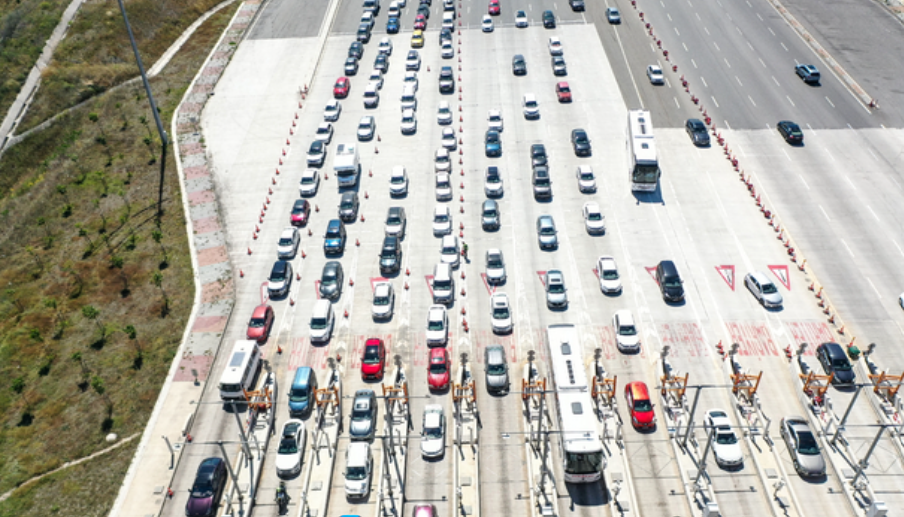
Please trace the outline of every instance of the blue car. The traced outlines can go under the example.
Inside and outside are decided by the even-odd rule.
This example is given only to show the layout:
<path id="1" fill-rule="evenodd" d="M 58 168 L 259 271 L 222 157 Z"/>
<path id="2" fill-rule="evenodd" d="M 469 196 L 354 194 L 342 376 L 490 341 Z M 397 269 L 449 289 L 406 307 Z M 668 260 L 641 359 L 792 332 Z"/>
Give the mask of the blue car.
<path id="1" fill-rule="evenodd" d="M 393 17 L 388 19 L 386 29 L 387 33 L 392 34 L 398 33 L 400 29 L 400 24 L 398 18 Z"/>
<path id="2" fill-rule="evenodd" d="M 499 132 L 494 130 L 489 130 L 486 132 L 485 143 L 485 153 L 487 157 L 496 156 L 501 156 L 501 138 Z"/>

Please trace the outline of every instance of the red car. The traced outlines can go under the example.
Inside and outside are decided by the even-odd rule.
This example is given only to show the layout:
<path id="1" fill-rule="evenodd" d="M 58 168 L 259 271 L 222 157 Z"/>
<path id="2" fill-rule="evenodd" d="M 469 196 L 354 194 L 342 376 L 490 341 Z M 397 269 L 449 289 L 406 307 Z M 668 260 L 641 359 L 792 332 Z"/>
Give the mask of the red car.
<path id="1" fill-rule="evenodd" d="M 367 380 L 372 379 L 382 381 L 386 364 L 386 353 L 384 344 L 381 339 L 371 338 L 366 341 L 362 359 L 361 370 L 362 380 Z"/>
<path id="2" fill-rule="evenodd" d="M 490 0 L 490 1 L 488 9 L 488 13 L 491 15 L 499 15 L 500 13 L 500 7 L 499 0 Z"/>
<path id="3" fill-rule="evenodd" d="M 639 381 L 635 381 L 627 384 L 625 388 L 625 397 L 632 424 L 635 429 L 653 429 L 655 425 L 655 416 L 647 385 L 643 382 Z"/>
<path id="4" fill-rule="evenodd" d="M 336 82 L 334 88 L 334 98 L 345 98 L 348 96 L 350 88 L 350 80 L 346 77 L 340 77 Z"/>
<path id="5" fill-rule="evenodd" d="M 555 88 L 558 100 L 561 103 L 572 102 L 572 97 L 570 88 L 567 82 L 558 82 Z"/>
<path id="6" fill-rule="evenodd" d="M 417 14 L 414 24 L 414 30 L 426 30 L 427 22 L 426 17 L 422 14 Z"/>
<path id="7" fill-rule="evenodd" d="M 260 343 L 266 342 L 271 331 L 274 320 L 274 312 L 271 306 L 267 305 L 260 305 L 254 310 L 248 325 L 247 334 L 247 339 L 251 340 L 255 340 Z"/>
<path id="8" fill-rule="evenodd" d="M 434 348 L 430 350 L 428 368 L 428 383 L 431 390 L 444 390 L 449 388 L 451 375 L 451 363 L 448 351 L 444 348 Z"/>
<path id="9" fill-rule="evenodd" d="M 303 226 L 307 224 L 310 213 L 310 203 L 304 199 L 297 199 L 294 203 L 291 213 L 290 221 L 293 226 Z"/>

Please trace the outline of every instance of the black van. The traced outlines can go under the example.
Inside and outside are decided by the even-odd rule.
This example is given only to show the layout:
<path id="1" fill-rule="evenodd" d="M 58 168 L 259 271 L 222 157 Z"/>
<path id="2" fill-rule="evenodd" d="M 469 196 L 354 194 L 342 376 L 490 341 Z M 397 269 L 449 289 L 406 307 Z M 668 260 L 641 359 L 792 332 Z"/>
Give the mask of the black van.
<path id="1" fill-rule="evenodd" d="M 655 275 L 661 291 L 663 298 L 666 302 L 679 302 L 684 300 L 685 293 L 683 287 L 683 282 L 674 263 L 668 259 L 660 262 L 657 266 Z"/>

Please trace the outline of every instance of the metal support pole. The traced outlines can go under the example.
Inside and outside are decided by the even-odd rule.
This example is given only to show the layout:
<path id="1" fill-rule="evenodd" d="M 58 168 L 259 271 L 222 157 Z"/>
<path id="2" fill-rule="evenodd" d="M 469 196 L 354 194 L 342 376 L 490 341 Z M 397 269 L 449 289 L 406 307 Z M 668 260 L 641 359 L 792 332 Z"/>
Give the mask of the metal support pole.
<path id="1" fill-rule="evenodd" d="M 871 445 L 864 458 L 858 462 L 857 472 L 851 481 L 851 485 L 854 486 L 863 472 L 868 466 L 869 459 L 877 445 L 880 438 L 885 430 L 886 426 L 882 425 L 876 435 Z"/>
<path id="2" fill-rule="evenodd" d="M 836 425 L 836 430 L 830 443 L 834 446 L 841 434 L 841 432 L 856 402 L 863 387 L 862 383 L 861 385 L 857 385 L 857 388 L 854 395 L 851 400 L 840 422 Z"/>
<path id="3" fill-rule="evenodd" d="M 171 443 L 166 435 L 161 436 L 164 440 L 170 452 L 171 456 L 171 461 L 169 469 L 170 470 L 174 469 L 175 456 L 175 452 L 173 447 L 172 447 Z"/>
<path id="4" fill-rule="evenodd" d="M 218 441 L 217 443 L 220 448 L 222 455 L 222 457 L 238 494 L 239 504 L 239 514 L 244 516 L 243 499 L 243 495 L 240 489 L 238 480 L 234 470 L 229 460 L 229 458 L 222 441 Z"/>
<path id="5" fill-rule="evenodd" d="M 242 444 L 242 448 L 247 458 L 251 457 L 250 449 L 248 447 L 248 441 L 244 429 L 242 422 L 236 410 L 236 406 L 234 402 L 230 402 L 232 412 L 236 419 Z M 248 412 L 252 411 L 249 407 Z M 246 408 L 248 407 L 246 404 Z"/>
<path id="6" fill-rule="evenodd" d="M 691 410 L 688 419 L 687 429 L 683 438 L 682 443 L 682 447 L 686 448 L 688 439 L 690 435 L 693 425 L 695 412 L 699 399 L 700 393 L 701 395 L 702 386 L 696 386 L 696 391 Z"/>
<path id="7" fill-rule="evenodd" d="M 545 494 L 545 484 L 548 471 L 547 459 L 548 453 L 549 437 L 549 433 L 548 428 L 543 436 L 543 449 L 542 458 L 541 473 L 540 488 L 541 492 Z M 542 425 L 542 419 L 541 421 L 541 427 Z"/>
<path id="8" fill-rule="evenodd" d="M 706 466 L 706 458 L 711 447 L 713 441 L 714 435 L 713 431 L 710 427 L 707 431 L 707 443 L 700 461 L 698 465 L 698 471 L 694 481 L 695 486 L 699 487 L 698 483 L 700 479 L 705 472 Z"/>

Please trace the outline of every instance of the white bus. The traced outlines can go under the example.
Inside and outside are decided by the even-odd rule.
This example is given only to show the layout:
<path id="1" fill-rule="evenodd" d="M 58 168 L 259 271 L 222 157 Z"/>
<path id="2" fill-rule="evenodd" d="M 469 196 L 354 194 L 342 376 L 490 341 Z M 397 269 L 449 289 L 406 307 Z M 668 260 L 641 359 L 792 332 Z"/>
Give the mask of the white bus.
<path id="1" fill-rule="evenodd" d="M 648 111 L 632 110 L 628 112 L 628 152 L 630 157 L 629 168 L 629 177 L 632 191 L 651 192 L 656 190 L 660 174 L 658 159 L 650 114 Z"/>
<path id="2" fill-rule="evenodd" d="M 598 431 L 598 425 L 584 365 L 582 348 L 576 328 L 570 324 L 559 324 L 547 326 L 547 336 L 552 376 L 552 386 L 556 396 L 561 449 L 561 454 L 564 464 L 564 481 L 571 483 L 590 483 L 600 480 L 603 466 L 602 446 Z"/>

